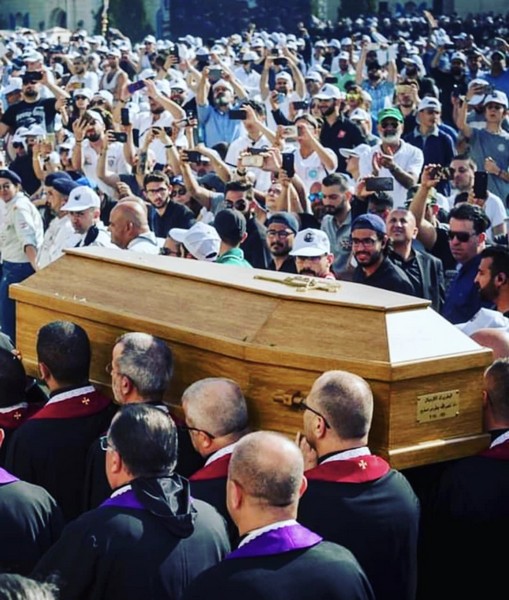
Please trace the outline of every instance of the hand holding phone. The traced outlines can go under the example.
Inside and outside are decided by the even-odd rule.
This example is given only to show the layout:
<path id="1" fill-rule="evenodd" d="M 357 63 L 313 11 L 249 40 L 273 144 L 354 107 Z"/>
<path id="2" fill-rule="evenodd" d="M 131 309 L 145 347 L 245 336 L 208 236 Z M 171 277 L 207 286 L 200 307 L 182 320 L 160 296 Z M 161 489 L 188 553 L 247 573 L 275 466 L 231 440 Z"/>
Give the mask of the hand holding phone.
<path id="1" fill-rule="evenodd" d="M 124 126 L 128 126 L 131 124 L 130 121 L 130 113 L 128 108 L 121 108 L 121 124 Z"/>
<path id="2" fill-rule="evenodd" d="M 474 174 L 473 193 L 475 198 L 483 199 L 487 199 L 488 191 L 488 173 L 485 171 L 476 171 Z"/>
<path id="3" fill-rule="evenodd" d="M 134 82 L 127 85 L 127 89 L 129 93 L 131 95 L 137 91 L 138 91 L 142 89 L 147 86 L 143 80 L 139 80 L 139 81 Z"/>
<path id="4" fill-rule="evenodd" d="M 294 162 L 294 153 L 282 153 L 282 168 L 287 174 L 290 178 L 294 177 L 295 173 Z"/>

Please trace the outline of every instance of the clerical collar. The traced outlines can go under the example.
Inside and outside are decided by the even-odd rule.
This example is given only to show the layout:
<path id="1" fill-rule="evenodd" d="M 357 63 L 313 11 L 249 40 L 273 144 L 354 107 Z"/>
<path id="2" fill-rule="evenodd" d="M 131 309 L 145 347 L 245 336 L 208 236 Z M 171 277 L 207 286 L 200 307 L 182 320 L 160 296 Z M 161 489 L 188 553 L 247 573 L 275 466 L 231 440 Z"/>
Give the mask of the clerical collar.
<path id="1" fill-rule="evenodd" d="M 54 391 L 50 393 L 50 398 L 46 405 L 53 404 L 59 402 L 82 395 L 94 393 L 96 391 L 94 387 L 89 384 L 82 387 L 68 387 L 59 389 Z"/>
<path id="2" fill-rule="evenodd" d="M 509 439 L 509 430 L 498 430 L 491 432 L 492 440 L 490 446 L 490 448 L 492 448 L 499 445 L 503 443 Z"/>
<path id="3" fill-rule="evenodd" d="M 250 542 L 261 535 L 269 531 L 276 530 L 285 527 L 298 524 L 295 519 L 288 519 L 290 520 L 279 521 L 272 523 L 268 525 L 254 530 L 250 532 L 244 537 L 242 537 L 238 547 L 239 548 Z"/>
<path id="4" fill-rule="evenodd" d="M 131 490 L 132 488 L 133 487 L 129 484 L 125 484 L 127 485 L 122 486 L 111 493 L 110 498 L 114 498 L 119 496 Z"/>
<path id="5" fill-rule="evenodd" d="M 29 407 L 27 402 L 22 402 L 15 405 L 13 405 L 6 407 L 0 407 L 0 414 L 7 413 L 20 409 Z"/>
<path id="6" fill-rule="evenodd" d="M 328 462 L 338 461 L 345 460 L 362 456 L 371 455 L 370 449 L 366 446 L 362 446 L 357 448 L 349 449 L 339 452 L 329 453 L 323 456 L 318 460 L 318 464 L 324 464 Z"/>
<path id="7" fill-rule="evenodd" d="M 207 466 L 213 462 L 226 455 L 231 454 L 237 442 L 228 445 L 218 450 L 208 457 L 204 466 Z"/>

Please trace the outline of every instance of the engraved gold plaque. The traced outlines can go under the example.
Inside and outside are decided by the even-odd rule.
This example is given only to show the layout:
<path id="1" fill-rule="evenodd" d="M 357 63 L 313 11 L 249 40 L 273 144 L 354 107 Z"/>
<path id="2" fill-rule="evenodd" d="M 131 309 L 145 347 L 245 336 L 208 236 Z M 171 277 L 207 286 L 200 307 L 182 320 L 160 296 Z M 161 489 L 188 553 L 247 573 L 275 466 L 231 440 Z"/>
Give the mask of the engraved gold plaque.
<path id="1" fill-rule="evenodd" d="M 422 423 L 455 417 L 459 415 L 459 389 L 454 390 L 442 391 L 424 395 L 418 396 L 417 409 L 417 422 Z"/>

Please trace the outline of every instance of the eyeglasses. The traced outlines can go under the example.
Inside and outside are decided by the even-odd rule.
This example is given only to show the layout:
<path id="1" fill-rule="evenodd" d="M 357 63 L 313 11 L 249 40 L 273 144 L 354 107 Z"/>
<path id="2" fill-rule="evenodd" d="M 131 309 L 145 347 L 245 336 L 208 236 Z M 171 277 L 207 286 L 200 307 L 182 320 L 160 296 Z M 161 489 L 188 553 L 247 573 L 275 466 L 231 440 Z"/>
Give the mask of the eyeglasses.
<path id="1" fill-rule="evenodd" d="M 353 238 L 351 239 L 352 243 L 352 246 L 361 246 L 361 245 L 367 248 L 371 248 L 375 246 L 376 242 L 380 240 L 377 239 L 369 238 Z"/>
<path id="2" fill-rule="evenodd" d="M 385 121 L 380 124 L 380 127 L 385 130 L 386 129 L 391 128 L 395 129 L 398 127 L 399 123 L 394 121 Z"/>
<path id="3" fill-rule="evenodd" d="M 187 192 L 187 190 L 185 189 L 180 189 L 178 190 L 173 190 L 170 195 L 172 197 L 180 196 L 184 196 Z"/>
<path id="4" fill-rule="evenodd" d="M 319 192 L 315 193 L 310 193 L 308 197 L 311 203 L 316 201 L 318 200 L 322 200 L 323 198 L 323 194 L 322 192 Z"/>
<path id="5" fill-rule="evenodd" d="M 225 202 L 226 208 L 232 209 L 233 208 L 240 211 L 241 212 L 245 211 L 246 209 L 249 205 L 249 201 L 245 198 L 241 198 L 234 202 L 227 200 Z"/>
<path id="6" fill-rule="evenodd" d="M 88 97 L 87 96 L 79 95 L 75 95 L 74 98 L 76 100 L 81 100 L 88 99 Z"/>
<path id="7" fill-rule="evenodd" d="M 276 237 L 280 238 L 285 239 L 292 235 L 294 235 L 294 231 L 280 230 L 269 230 L 271 229 L 267 230 L 267 236 L 272 237 Z"/>
<path id="8" fill-rule="evenodd" d="M 203 433 L 206 435 L 211 439 L 216 439 L 216 437 L 205 430 L 198 428 L 185 425 L 179 425 L 178 428 L 183 431 L 189 431 L 187 432 L 194 431 Z"/>
<path id="9" fill-rule="evenodd" d="M 327 420 L 320 412 L 313 408 L 308 405 L 305 401 L 301 401 L 297 406 L 302 411 L 308 410 L 319 417 L 322 418 L 327 429 L 330 429 L 330 426 Z"/>
<path id="10" fill-rule="evenodd" d="M 101 106 L 106 104 L 106 101 L 103 99 L 96 99 L 98 100 L 93 100 L 91 103 L 91 107 L 94 106 Z"/>
<path id="11" fill-rule="evenodd" d="M 449 230 L 447 234 L 448 235 L 448 239 L 452 241 L 455 237 L 457 238 L 459 242 L 465 243 L 469 241 L 472 236 L 476 235 L 475 233 L 463 232 L 458 232 Z"/>
<path id="12" fill-rule="evenodd" d="M 110 443 L 107 435 L 100 437 L 100 446 L 103 451 L 107 451 L 108 449 L 112 450 L 116 450 L 116 448 Z"/>
<path id="13" fill-rule="evenodd" d="M 147 189 L 145 190 L 147 194 L 147 195 L 162 194 L 168 191 L 169 190 L 165 187 L 159 187 L 161 188 L 153 189 Z"/>

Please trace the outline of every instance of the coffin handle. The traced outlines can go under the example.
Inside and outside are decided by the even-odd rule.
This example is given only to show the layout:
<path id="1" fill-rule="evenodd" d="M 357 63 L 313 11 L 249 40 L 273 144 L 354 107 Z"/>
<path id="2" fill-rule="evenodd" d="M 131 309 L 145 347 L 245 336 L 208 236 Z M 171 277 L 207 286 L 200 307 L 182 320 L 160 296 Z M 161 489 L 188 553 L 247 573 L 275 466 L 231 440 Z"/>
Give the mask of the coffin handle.
<path id="1" fill-rule="evenodd" d="M 299 391 L 286 390 L 286 391 L 278 390 L 272 395 L 272 400 L 275 402 L 284 404 L 286 406 L 293 406 L 298 405 L 304 400 L 306 396 Z"/>

